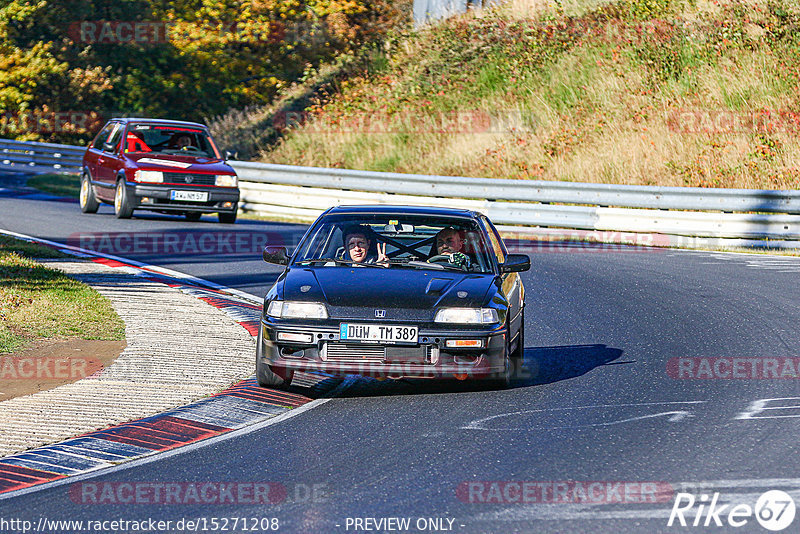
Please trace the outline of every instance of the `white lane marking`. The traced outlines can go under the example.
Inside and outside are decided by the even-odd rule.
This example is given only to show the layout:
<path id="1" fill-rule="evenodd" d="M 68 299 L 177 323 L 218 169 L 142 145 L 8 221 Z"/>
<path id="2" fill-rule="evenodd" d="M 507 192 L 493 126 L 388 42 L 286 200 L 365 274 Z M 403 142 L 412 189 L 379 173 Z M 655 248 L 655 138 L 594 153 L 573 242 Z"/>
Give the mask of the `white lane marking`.
<path id="1" fill-rule="evenodd" d="M 510 430 L 506 427 L 500 428 L 486 428 L 485 424 L 493 420 L 506 417 L 512 417 L 532 413 L 540 413 L 558 411 L 600 408 L 635 407 L 642 406 L 660 406 L 676 404 L 702 404 L 708 401 L 670 401 L 668 402 L 630 403 L 624 404 L 606 404 L 531 410 L 518 411 L 495 415 L 471 421 L 465 426 L 459 428 L 463 430 Z M 587 426 L 605 426 L 642 419 L 671 415 L 668 421 L 675 422 L 680 421 L 691 414 L 685 411 L 669 411 L 612 422 L 600 423 L 593 423 L 585 425 L 579 425 L 567 427 L 547 427 L 550 428 L 575 428 Z"/>
<path id="2" fill-rule="evenodd" d="M 785 415 L 754 415 L 769 410 L 800 410 L 800 404 L 793 404 L 772 406 L 768 404 L 775 401 L 781 401 L 800 400 L 800 397 L 783 397 L 781 398 L 769 398 L 759 399 L 751 402 L 746 411 L 740 412 L 734 419 L 768 419 L 791 418 L 800 418 L 800 413 Z"/>
<path id="3" fill-rule="evenodd" d="M 793 260 L 774 259 L 776 260 L 747 260 L 747 265 L 790 265 L 797 264 L 797 260 L 791 259 Z"/>
<path id="4" fill-rule="evenodd" d="M 26 240 L 38 242 L 50 245 L 66 251 L 72 251 L 80 254 L 100 257 L 136 266 L 142 270 L 160 274 L 182 280 L 191 282 L 197 285 L 203 286 L 227 292 L 254 304 L 262 304 L 262 299 L 255 295 L 221 285 L 219 284 L 170 269 L 149 264 L 135 260 L 90 250 L 23 234 L 18 233 L 3 229 L 0 229 L 0 233 Z"/>
<path id="5" fill-rule="evenodd" d="M 252 433 L 294 417 L 334 399 L 331 398 L 322 398 L 313 401 L 261 422 L 180 447 L 165 452 L 155 451 L 130 461 L 109 467 L 102 467 L 94 468 L 80 474 L 7 493 L 0 494 L 0 501 L 7 499 L 25 495 L 99 476 L 118 472 L 193 451 L 204 447 Z"/>

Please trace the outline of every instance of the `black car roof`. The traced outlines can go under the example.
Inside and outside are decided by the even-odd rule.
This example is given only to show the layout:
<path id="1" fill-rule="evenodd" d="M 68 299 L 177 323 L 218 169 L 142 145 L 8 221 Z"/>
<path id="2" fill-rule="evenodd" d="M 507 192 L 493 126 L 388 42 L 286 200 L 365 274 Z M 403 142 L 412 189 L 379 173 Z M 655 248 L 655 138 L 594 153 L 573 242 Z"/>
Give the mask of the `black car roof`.
<path id="1" fill-rule="evenodd" d="M 178 126 L 191 126 L 206 129 L 206 126 L 202 124 L 194 122 L 163 119 L 137 118 L 115 118 L 110 120 L 126 124 L 133 123 L 143 123 L 167 125 Z"/>
<path id="2" fill-rule="evenodd" d="M 473 219 L 477 217 L 479 213 L 471 210 L 456 208 L 421 206 L 399 205 L 356 205 L 352 206 L 337 206 L 332 208 L 327 211 L 326 215 L 346 215 L 350 214 L 357 215 L 418 215 L 435 217 L 439 216 L 448 217 L 466 218 Z"/>

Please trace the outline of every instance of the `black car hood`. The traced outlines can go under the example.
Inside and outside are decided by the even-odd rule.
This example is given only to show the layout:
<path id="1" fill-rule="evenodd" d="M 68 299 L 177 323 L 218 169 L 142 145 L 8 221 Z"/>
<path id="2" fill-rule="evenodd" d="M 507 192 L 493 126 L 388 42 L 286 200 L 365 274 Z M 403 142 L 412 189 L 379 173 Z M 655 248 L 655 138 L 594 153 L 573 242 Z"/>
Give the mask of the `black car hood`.
<path id="1" fill-rule="evenodd" d="M 284 282 L 284 296 L 285 300 L 322 301 L 337 307 L 369 307 L 427 309 L 439 306 L 478 307 L 483 305 L 496 276 L 490 274 L 477 274 L 448 271 L 420 270 L 403 268 L 353 267 L 325 267 L 321 268 L 292 268 L 287 272 Z"/>

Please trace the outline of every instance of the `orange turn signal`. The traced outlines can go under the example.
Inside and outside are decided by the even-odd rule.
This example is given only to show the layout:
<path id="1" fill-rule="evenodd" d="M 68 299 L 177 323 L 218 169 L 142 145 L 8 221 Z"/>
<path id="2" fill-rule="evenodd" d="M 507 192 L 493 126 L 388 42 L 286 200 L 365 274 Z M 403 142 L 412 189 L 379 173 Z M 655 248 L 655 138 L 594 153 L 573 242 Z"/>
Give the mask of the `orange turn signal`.
<path id="1" fill-rule="evenodd" d="M 452 339 L 446 341 L 446 347 L 451 348 L 482 348 L 483 344 L 483 341 L 479 339 L 470 340 L 468 339 Z"/>

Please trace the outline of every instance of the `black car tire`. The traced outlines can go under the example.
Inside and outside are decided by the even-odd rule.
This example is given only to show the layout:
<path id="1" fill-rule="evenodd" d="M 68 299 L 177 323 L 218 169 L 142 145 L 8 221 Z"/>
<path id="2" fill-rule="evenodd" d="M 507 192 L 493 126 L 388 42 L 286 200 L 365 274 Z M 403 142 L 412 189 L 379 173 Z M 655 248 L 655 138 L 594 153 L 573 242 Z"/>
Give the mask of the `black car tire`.
<path id="1" fill-rule="evenodd" d="M 80 182 L 79 205 L 83 213 L 96 213 L 99 207 L 99 203 L 96 198 L 94 192 L 91 182 L 87 174 L 82 174 Z"/>
<path id="2" fill-rule="evenodd" d="M 233 210 L 231 213 L 218 213 L 218 218 L 220 223 L 227 224 L 234 224 L 237 218 L 238 203 L 234 203 Z"/>
<path id="3" fill-rule="evenodd" d="M 290 387 L 294 372 L 283 368 L 275 367 L 264 364 L 258 364 L 256 372 L 257 379 L 259 386 L 264 387 L 286 390 Z"/>
<path id="4" fill-rule="evenodd" d="M 198 212 L 186 212 L 184 215 L 187 221 L 194 222 L 196 222 L 200 220 L 202 216 L 202 213 Z"/>
<path id="5" fill-rule="evenodd" d="M 525 326 L 524 311 L 524 307 L 521 312 L 520 321 L 520 325 L 518 335 L 518 340 L 517 345 L 513 353 L 511 354 L 511 358 L 515 361 L 515 365 L 520 365 L 524 358 L 524 332 Z"/>
<path id="6" fill-rule="evenodd" d="M 114 204 L 115 214 L 118 219 L 126 219 L 132 217 L 133 210 L 127 192 L 124 179 L 118 179 L 115 192 Z"/>
<path id="7" fill-rule="evenodd" d="M 259 332 L 257 338 L 256 363 L 256 378 L 259 386 L 264 387 L 282 389 L 288 389 L 291 383 L 294 374 L 293 370 L 288 370 L 284 368 L 272 367 L 262 361 L 262 357 L 263 345 L 262 341 L 263 329 L 259 327 Z"/>
<path id="8" fill-rule="evenodd" d="M 493 389 L 507 389 L 510 385 L 516 362 L 514 356 L 510 351 L 510 339 L 507 338 L 504 354 L 504 370 L 492 376 L 489 381 L 489 387 Z"/>
<path id="9" fill-rule="evenodd" d="M 513 374 L 513 363 L 508 353 L 505 354 L 504 361 L 504 370 L 490 379 L 489 384 L 492 389 L 506 389 L 510 387 L 512 372 Z"/>

